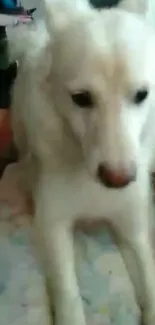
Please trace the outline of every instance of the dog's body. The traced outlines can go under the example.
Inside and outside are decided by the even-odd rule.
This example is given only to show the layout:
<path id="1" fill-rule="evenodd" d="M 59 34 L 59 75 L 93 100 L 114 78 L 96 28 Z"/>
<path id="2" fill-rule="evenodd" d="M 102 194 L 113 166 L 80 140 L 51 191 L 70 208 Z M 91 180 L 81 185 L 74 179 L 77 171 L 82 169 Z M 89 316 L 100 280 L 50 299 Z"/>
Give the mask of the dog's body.
<path id="1" fill-rule="evenodd" d="M 52 5 L 47 2 L 46 24 L 40 24 L 23 39 L 19 40 L 20 65 L 19 72 L 14 89 L 14 98 L 12 115 L 15 139 L 24 165 L 28 190 L 32 191 L 35 203 L 36 227 L 43 258 L 49 293 L 52 297 L 56 315 L 56 325 L 84 325 L 85 321 L 74 268 L 72 226 L 79 219 L 103 219 L 112 225 L 118 238 L 120 250 L 134 285 L 138 302 L 143 311 L 143 320 L 146 325 L 155 325 L 155 269 L 149 235 L 149 223 L 152 200 L 151 195 L 149 175 L 155 140 L 155 61 L 155 41 L 153 32 L 138 15 L 115 9 L 100 12 L 94 11 L 77 0 L 80 6 L 75 8 L 65 0 Z M 108 185 L 105 181 L 104 176 L 108 177 Z M 122 183 L 121 176 L 127 183 Z M 118 178 L 117 172 L 122 173 Z"/>

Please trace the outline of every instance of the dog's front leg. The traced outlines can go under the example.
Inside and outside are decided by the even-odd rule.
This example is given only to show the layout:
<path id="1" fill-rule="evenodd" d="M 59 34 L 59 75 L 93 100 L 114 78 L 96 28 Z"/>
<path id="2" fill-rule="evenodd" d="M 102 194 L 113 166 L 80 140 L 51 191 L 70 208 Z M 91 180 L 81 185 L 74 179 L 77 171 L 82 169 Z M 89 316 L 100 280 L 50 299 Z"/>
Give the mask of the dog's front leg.
<path id="1" fill-rule="evenodd" d="M 49 187 L 47 191 L 45 186 L 44 189 L 36 200 L 36 224 L 37 236 L 39 240 L 39 245 L 42 255 L 42 260 L 46 278 L 47 290 L 51 306 L 53 304 L 55 325 L 85 325 L 85 321 L 81 297 L 80 296 L 75 270 L 74 259 L 74 251 L 71 224 L 68 218 L 69 209 L 68 208 L 69 202 L 66 203 L 65 198 L 61 198 L 61 193 L 58 197 L 56 193 L 50 195 Z M 67 211 L 65 210 L 67 205 Z"/>
<path id="2" fill-rule="evenodd" d="M 114 225 L 116 233 L 121 254 L 123 258 L 136 292 L 137 301 L 142 311 L 142 324 L 149 325 L 155 325 L 155 263 L 154 259 L 153 252 L 149 230 L 149 211 L 148 202 L 143 199 L 138 202 L 138 197 L 137 200 L 137 204 L 131 203 L 131 206 L 127 208 L 124 214 L 120 219 L 118 218 Z"/>

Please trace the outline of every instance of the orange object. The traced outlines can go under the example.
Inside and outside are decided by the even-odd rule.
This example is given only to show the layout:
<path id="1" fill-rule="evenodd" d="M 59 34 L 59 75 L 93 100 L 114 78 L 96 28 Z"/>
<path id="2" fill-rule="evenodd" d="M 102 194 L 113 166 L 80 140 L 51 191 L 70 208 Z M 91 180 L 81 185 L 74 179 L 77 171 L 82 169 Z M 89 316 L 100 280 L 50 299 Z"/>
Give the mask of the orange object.
<path id="1" fill-rule="evenodd" d="M 0 109 L 0 155 L 4 149 L 5 150 L 7 146 L 11 143 L 12 139 L 12 133 L 10 119 L 8 110 L 4 109 Z"/>

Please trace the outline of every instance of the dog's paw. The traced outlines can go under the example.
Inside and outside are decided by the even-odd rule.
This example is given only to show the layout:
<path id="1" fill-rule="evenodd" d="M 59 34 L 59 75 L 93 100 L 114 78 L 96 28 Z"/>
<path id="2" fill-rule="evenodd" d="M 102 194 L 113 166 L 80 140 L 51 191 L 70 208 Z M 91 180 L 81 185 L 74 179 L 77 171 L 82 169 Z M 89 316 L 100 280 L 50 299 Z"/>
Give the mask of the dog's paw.
<path id="1" fill-rule="evenodd" d="M 54 311 L 53 312 L 53 321 L 54 325 L 86 325 L 84 313 L 82 308 L 75 308 L 75 307 L 73 303 L 72 308 L 67 304 L 63 304 L 63 306 L 57 306 L 56 310 Z"/>
<path id="2" fill-rule="evenodd" d="M 155 325 L 155 309 L 152 313 L 152 311 L 143 312 L 141 321 L 141 325 Z"/>
<path id="3" fill-rule="evenodd" d="M 55 325 L 74 325 L 72 324 L 77 325 L 85 325 L 87 324 L 82 322 L 84 321 L 79 320 L 79 321 L 76 319 L 69 319 L 69 317 L 67 321 L 67 319 L 62 319 L 58 317 L 58 318 L 55 319 L 55 322 L 52 323 Z"/>
<path id="4" fill-rule="evenodd" d="M 86 325 L 86 323 L 83 317 L 75 317 L 75 315 L 73 315 L 70 311 L 70 315 L 64 314 L 63 316 L 59 314 L 57 315 L 55 315 L 54 321 L 54 325 L 74 325 L 72 324 L 77 325 Z"/>

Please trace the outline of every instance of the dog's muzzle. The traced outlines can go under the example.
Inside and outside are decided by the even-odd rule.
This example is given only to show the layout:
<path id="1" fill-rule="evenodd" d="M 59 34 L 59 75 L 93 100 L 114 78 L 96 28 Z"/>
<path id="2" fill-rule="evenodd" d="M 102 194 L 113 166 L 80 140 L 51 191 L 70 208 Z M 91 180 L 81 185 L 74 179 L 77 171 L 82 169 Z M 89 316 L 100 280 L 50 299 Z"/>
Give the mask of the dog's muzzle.
<path id="1" fill-rule="evenodd" d="M 122 170 L 124 169 L 118 170 L 113 170 L 107 167 L 103 164 L 98 165 L 97 176 L 100 182 L 101 183 L 107 187 L 110 188 L 120 189 L 128 186 L 130 183 L 135 181 L 136 179 L 136 167 L 134 166 L 129 170 Z"/>

